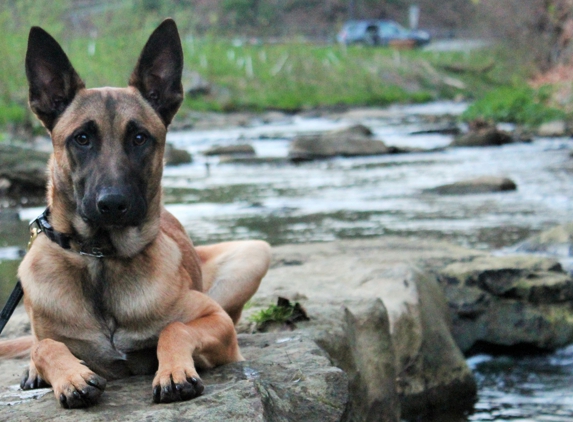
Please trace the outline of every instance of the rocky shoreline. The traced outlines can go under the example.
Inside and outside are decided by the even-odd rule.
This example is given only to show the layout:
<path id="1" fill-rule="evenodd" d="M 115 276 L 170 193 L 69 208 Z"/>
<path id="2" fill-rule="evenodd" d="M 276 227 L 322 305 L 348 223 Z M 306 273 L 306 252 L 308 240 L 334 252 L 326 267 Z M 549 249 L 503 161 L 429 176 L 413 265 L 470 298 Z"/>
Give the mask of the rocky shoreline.
<path id="1" fill-rule="evenodd" d="M 272 266 L 238 326 L 246 362 L 222 367 L 202 374 L 208 387 L 204 396 L 187 403 L 156 405 L 151 403 L 150 378 L 140 377 L 110 383 L 101 403 L 90 410 L 62 411 L 48 389 L 31 396 L 17 390 L 19 377 L 27 362 L 23 359 L 0 362 L 0 420 L 50 420 L 57 417 L 67 420 L 97 420 L 106 419 L 142 420 L 149 417 L 174 420 L 199 415 L 201 420 L 399 421 L 449 414 L 452 420 L 470 411 L 476 396 L 476 383 L 463 355 L 477 345 L 532 347 L 548 350 L 573 342 L 573 279 L 554 258 L 528 255 L 500 256 L 439 241 L 393 237 L 274 247 Z M 309 320 L 286 326 L 275 326 L 266 333 L 255 333 L 250 316 L 276 302 L 278 296 L 297 302 L 304 308 Z M 20 309 L 2 336 L 13 337 L 27 332 L 30 328 L 25 315 Z M 563 241 L 562 234 L 557 240 L 543 235 L 548 249 L 552 241 Z"/>
<path id="2" fill-rule="evenodd" d="M 573 342 L 573 223 L 547 231 L 506 250 L 504 254 L 470 249 L 431 239 L 383 236 L 377 238 L 275 246 L 272 267 L 239 323 L 240 342 L 246 361 L 201 373 L 207 387 L 204 395 L 189 402 L 154 406 L 151 400 L 151 377 L 136 377 L 110 383 L 99 405 L 87 410 L 61 411 L 49 388 L 27 393 L 18 390 L 19 378 L 27 364 L 27 360 L 0 360 L 0 420 L 163 420 L 197 418 L 201 420 L 274 421 L 372 421 L 429 420 L 437 415 L 447 421 L 460 421 L 471 410 L 477 394 L 476 382 L 465 360 L 468 354 L 502 348 L 509 352 L 553 350 Z M 249 145 L 204 150 L 203 155 L 219 155 L 219 163 L 237 162 L 253 164 L 323 159 L 331 157 L 422 152 L 418 149 L 396 148 L 372 137 L 372 132 L 365 126 L 351 126 L 345 129 L 319 134 L 302 135 L 292 139 L 288 157 L 257 157 Z M 50 153 L 37 149 L 0 146 L 0 209 L 21 204 L 41 204 L 44 200 L 45 164 Z M 463 195 L 475 193 L 512 191 L 518 188 L 512 180 L 502 177 L 484 177 L 464 180 L 422 191 L 423 195 Z M 262 334 L 249 318 L 280 299 L 300 304 L 309 321 L 267 326 Z M 485 146 L 527 141 L 487 127 L 457 137 L 449 147 Z M 268 113 L 263 116 L 240 115 L 207 122 L 207 130 L 224 124 L 245 125 L 291 118 L 281 113 Z M 27 317 L 20 307 L 1 337 L 12 338 L 30 332 Z M 362 113 L 377 119 L 389 118 L 387 109 L 349 110 L 346 117 Z M 172 163 L 191 160 L 183 151 L 175 152 Z M 437 129 L 447 120 L 436 121 Z M 450 122 L 444 130 L 453 131 Z M 563 136 L 552 132 L 544 136 Z"/>
<path id="3" fill-rule="evenodd" d="M 383 140 L 375 139 L 371 129 L 358 122 L 366 120 L 408 121 L 408 117 L 395 110 L 380 108 L 361 109 L 357 108 L 338 112 L 317 110 L 301 113 L 296 116 L 280 112 L 252 113 L 191 113 L 173 123 L 171 130 L 213 130 L 291 122 L 297 117 L 327 117 L 334 120 L 347 120 L 354 123 L 344 128 L 326 132 L 301 134 L 293 137 L 286 157 L 271 157 L 257 156 L 252 146 L 248 143 L 238 145 L 216 146 L 201 152 L 206 156 L 219 155 L 219 163 L 262 164 L 281 164 L 344 157 L 353 157 L 423 152 L 432 153 L 445 149 L 402 148 L 385 144 Z M 47 137 L 37 137 L 29 142 L 5 142 L 0 145 L 0 209 L 24 205 L 38 205 L 44 203 L 44 189 L 47 179 L 45 168 L 52 147 Z M 527 133 L 521 128 L 515 128 L 511 133 L 498 129 L 494 123 L 482 121 L 471 122 L 466 129 L 455 117 L 448 115 L 415 115 L 429 129 L 413 132 L 412 135 L 431 134 L 446 134 L 452 136 L 452 142 L 445 148 L 499 146 L 512 143 L 530 142 L 533 135 L 544 137 L 569 137 L 573 132 L 564 121 L 550 122 L 539 127 L 536 132 Z M 499 177 L 494 179 L 461 180 L 452 185 L 436 187 L 431 193 L 444 194 L 459 194 L 493 192 L 517 189 L 515 183 L 510 179 Z M 175 148 L 168 143 L 165 154 L 165 165 L 177 165 L 192 162 L 193 158 L 188 151 Z"/>

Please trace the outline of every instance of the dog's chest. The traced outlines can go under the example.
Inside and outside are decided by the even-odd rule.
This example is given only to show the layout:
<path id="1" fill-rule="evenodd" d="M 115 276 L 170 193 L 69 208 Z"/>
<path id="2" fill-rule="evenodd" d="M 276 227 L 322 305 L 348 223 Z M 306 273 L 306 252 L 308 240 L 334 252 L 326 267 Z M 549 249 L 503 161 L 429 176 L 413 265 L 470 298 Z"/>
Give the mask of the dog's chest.
<path id="1" fill-rule="evenodd" d="M 105 336 L 109 339 L 112 347 L 121 352 L 126 353 L 155 345 L 160 331 L 169 321 L 162 317 L 163 313 L 158 311 L 161 305 L 159 300 L 162 296 L 158 290 L 158 281 L 154 279 L 150 272 L 139 266 L 101 260 L 94 260 L 88 267 L 88 276 L 86 285 L 82 287 L 84 296 L 93 310 L 93 314 Z"/>

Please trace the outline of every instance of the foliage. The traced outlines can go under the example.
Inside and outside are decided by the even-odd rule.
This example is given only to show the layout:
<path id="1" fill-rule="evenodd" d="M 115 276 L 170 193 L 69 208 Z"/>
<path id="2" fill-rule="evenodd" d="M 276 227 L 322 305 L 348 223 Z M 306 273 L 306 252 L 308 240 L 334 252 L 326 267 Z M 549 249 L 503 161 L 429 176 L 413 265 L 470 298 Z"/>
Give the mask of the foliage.
<path id="1" fill-rule="evenodd" d="M 472 98 L 493 86 L 506 86 L 516 74 L 519 80 L 524 80 L 521 68 L 501 57 L 493 48 L 468 52 L 451 52 L 397 51 L 386 48 L 365 48 L 361 46 L 343 46 L 284 39 L 279 43 L 214 36 L 214 32 L 199 36 L 195 30 L 198 20 L 209 27 L 222 22 L 219 10 L 206 0 L 193 1 L 193 14 L 185 1 L 129 0 L 103 4 L 92 13 L 72 17 L 74 0 L 60 0 L 47 5 L 29 0 L 8 1 L 0 11 L 0 23 L 5 30 L 0 47 L 0 126 L 10 122 L 26 122 L 30 115 L 26 110 L 27 86 L 23 69 L 28 30 L 31 25 L 41 25 L 60 42 L 88 87 L 103 86 L 125 86 L 140 50 L 151 32 L 165 16 L 173 16 L 177 21 L 182 35 L 185 58 L 184 88 L 189 86 L 190 72 L 195 71 L 213 86 L 211 95 L 195 98 L 186 98 L 180 116 L 191 110 L 212 110 L 217 111 L 279 109 L 287 111 L 343 105 L 362 106 L 380 106 L 398 102 L 419 102 L 458 97 Z M 284 4 L 277 0 L 262 2 L 258 0 L 219 0 L 216 7 L 259 4 L 256 18 L 260 23 L 290 11 L 287 6 L 308 9 L 307 13 L 331 10 L 336 2 L 299 2 L 292 0 Z M 462 63 L 470 68 L 486 61 L 495 60 L 497 66 L 487 75 L 449 74 L 441 69 L 441 64 Z"/>
<path id="2" fill-rule="evenodd" d="M 502 87 L 489 92 L 470 106 L 462 116 L 462 119 L 469 121 L 478 118 L 500 122 L 508 122 L 536 126 L 544 122 L 564 118 L 564 112 L 546 105 L 550 95 L 550 88 L 546 87 L 536 90 L 527 86 L 520 86 L 516 87 Z"/>
<path id="3" fill-rule="evenodd" d="M 250 316 L 249 320 L 258 324 L 261 325 L 265 323 L 272 322 L 285 323 L 292 315 L 294 311 L 294 306 L 287 306 L 270 305 L 269 307 L 258 312 Z"/>

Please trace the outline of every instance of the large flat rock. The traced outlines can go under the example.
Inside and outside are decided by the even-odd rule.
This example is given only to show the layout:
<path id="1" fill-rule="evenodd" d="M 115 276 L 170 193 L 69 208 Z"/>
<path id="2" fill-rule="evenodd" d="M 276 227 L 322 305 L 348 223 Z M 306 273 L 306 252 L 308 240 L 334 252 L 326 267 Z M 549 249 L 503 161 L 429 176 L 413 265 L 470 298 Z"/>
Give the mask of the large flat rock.
<path id="1" fill-rule="evenodd" d="M 219 422 L 224 421 L 341 421 L 348 402 L 348 382 L 345 373 L 332 365 L 315 343 L 301 334 L 277 333 L 271 334 L 241 335 L 239 339 L 241 350 L 247 361 L 227 365 L 200 373 L 206 387 L 203 395 L 191 401 L 167 404 L 152 404 L 152 376 L 138 376 L 109 383 L 98 405 L 88 409 L 65 410 L 60 408 L 50 388 L 21 392 L 18 387 L 20 376 L 27 364 L 26 360 L 0 360 L 0 421 L 115 421 L 120 420 L 124 422 L 149 420 L 158 421 L 172 421 L 191 420 Z"/>

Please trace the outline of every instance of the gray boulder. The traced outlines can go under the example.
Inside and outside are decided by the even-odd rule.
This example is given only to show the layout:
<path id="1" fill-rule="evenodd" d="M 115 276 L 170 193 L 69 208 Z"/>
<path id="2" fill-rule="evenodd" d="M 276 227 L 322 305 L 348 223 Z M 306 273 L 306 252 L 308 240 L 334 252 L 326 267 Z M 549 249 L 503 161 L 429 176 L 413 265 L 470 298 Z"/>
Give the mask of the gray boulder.
<path id="1" fill-rule="evenodd" d="M 484 176 L 476 178 L 459 181 L 454 183 L 440 186 L 425 190 L 428 193 L 434 193 L 442 195 L 460 195 L 469 194 L 490 193 L 516 190 L 517 186 L 514 181 L 505 177 Z"/>
<path id="2" fill-rule="evenodd" d="M 456 137 L 454 139 L 449 146 L 456 147 L 473 147 L 498 146 L 508 144 L 513 142 L 513 138 L 509 134 L 494 127 L 489 127 L 485 128 L 481 128 Z"/>
<path id="3" fill-rule="evenodd" d="M 255 156 L 255 150 L 252 145 L 246 144 L 235 144 L 237 145 L 215 146 L 203 151 L 203 155 L 207 156 L 224 155 L 232 155 Z"/>
<path id="4" fill-rule="evenodd" d="M 87 410 L 62 410 L 49 389 L 42 389 L 23 392 L 18 389 L 19 378 L 27 364 L 26 360 L 0 361 L 0 420 L 73 421 L 82 420 L 89 421 L 120 420 L 125 422 L 151 420 L 245 421 L 342 421 L 348 403 L 348 381 L 343 371 L 331 365 L 329 360 L 314 342 L 300 334 L 278 334 L 239 335 L 239 342 L 246 361 L 227 365 L 199 373 L 207 386 L 203 395 L 188 402 L 165 404 L 153 404 L 151 390 L 152 376 L 133 377 L 109 383 L 98 405 Z"/>
<path id="5" fill-rule="evenodd" d="M 386 154 L 395 152 L 387 147 L 383 141 L 372 139 L 372 132 L 366 127 L 362 125 L 357 125 L 348 128 L 332 131 L 322 134 L 297 136 L 292 141 L 289 150 L 289 158 L 294 161 L 300 161 L 327 158 L 338 156 L 361 156 Z"/>
<path id="6" fill-rule="evenodd" d="M 384 237 L 380 239 L 316 244 L 280 246 L 274 249 L 274 263 L 253 301 L 254 307 L 246 311 L 246 316 L 266 306 L 280 296 L 299 301 L 307 311 L 310 321 L 297 323 L 298 330 L 309 335 L 326 351 L 335 364 L 348 374 L 350 386 L 350 406 L 353 421 L 398 421 L 402 418 L 417 418 L 432 412 L 471 405 L 476 393 L 476 384 L 461 352 L 450 334 L 450 318 L 447 303 L 435 277 L 420 270 L 415 263 L 427 260 L 441 262 L 445 259 L 466 258 L 480 252 L 472 252 L 444 243 Z"/>
<path id="7" fill-rule="evenodd" d="M 5 144 L 0 144 L 0 198 L 4 197 L 14 205 L 23 201 L 28 204 L 39 204 L 44 202 L 47 179 L 47 165 L 50 155 L 49 153 L 15 145 Z"/>
<path id="8" fill-rule="evenodd" d="M 226 155 L 222 155 L 219 159 L 219 164 L 233 164 L 256 165 L 260 165 L 264 164 L 273 165 L 279 165 L 288 164 L 289 162 L 286 158 L 282 157 L 274 157 L 270 156 L 268 157 L 246 156 Z"/>
<path id="9" fill-rule="evenodd" d="M 505 346 L 528 345 L 543 349 L 555 349 L 573 342 L 573 279 L 563 271 L 561 265 L 554 259 L 536 256 L 487 256 L 464 262 L 453 263 L 439 271 L 439 279 L 447 298 L 453 322 L 452 333 L 457 343 L 464 352 L 479 344 Z"/>
<path id="10" fill-rule="evenodd" d="M 551 228 L 527 239 L 507 249 L 513 252 L 522 253 L 531 253 L 552 256 L 558 259 L 566 271 L 573 275 L 573 222 Z"/>
<path id="11" fill-rule="evenodd" d="M 187 164 L 193 162 L 192 154 L 185 150 L 176 148 L 171 144 L 167 143 L 165 149 L 164 157 L 165 165 L 169 166 L 174 165 Z"/>
<path id="12" fill-rule="evenodd" d="M 520 243 L 511 248 L 517 252 L 536 253 L 542 253 L 556 256 L 573 257 L 573 222 L 557 226 L 531 237 Z"/>

